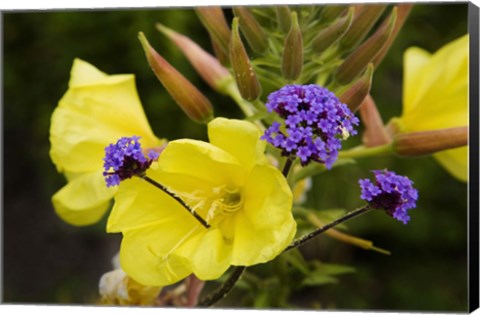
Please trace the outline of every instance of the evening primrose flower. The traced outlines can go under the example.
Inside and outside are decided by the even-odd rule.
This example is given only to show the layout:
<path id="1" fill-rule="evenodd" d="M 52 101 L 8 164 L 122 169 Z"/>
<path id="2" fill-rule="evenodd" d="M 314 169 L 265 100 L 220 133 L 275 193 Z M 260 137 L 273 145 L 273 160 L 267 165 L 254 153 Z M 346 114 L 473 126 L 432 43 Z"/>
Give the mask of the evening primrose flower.
<path id="1" fill-rule="evenodd" d="M 75 59 L 72 67 L 69 88 L 52 114 L 50 130 L 50 156 L 58 171 L 66 176 L 68 183 L 53 196 L 52 200 L 56 213 L 65 221 L 74 225 L 86 225 L 95 223 L 102 217 L 109 207 L 111 199 L 116 192 L 116 188 L 107 188 L 102 175 L 102 158 L 105 146 L 113 142 L 123 135 L 137 135 L 142 137 L 140 141 L 145 149 L 158 149 L 166 142 L 154 136 L 146 118 L 136 91 L 134 76 L 130 74 L 120 75 L 108 75 L 100 71 L 90 64 L 79 59 Z"/>
<path id="2" fill-rule="evenodd" d="M 433 54 L 429 53 L 422 49 L 415 47 L 408 48 L 404 55 L 403 113 L 399 119 L 395 119 L 394 123 L 401 133 L 434 130 L 466 126 L 468 125 L 468 89 L 469 39 L 468 34 L 447 44 Z M 458 179 L 463 181 L 467 180 L 467 146 L 440 152 L 433 155 L 442 166 L 451 174 Z"/>
<path id="3" fill-rule="evenodd" d="M 264 155 L 265 143 L 259 140 L 261 133 L 255 125 L 246 121 L 217 118 L 208 123 L 209 143 L 187 139 L 183 139 L 170 142 L 159 157 L 145 172 L 145 176 L 135 176 L 120 183 L 114 206 L 108 220 L 107 232 L 122 232 L 123 236 L 120 253 L 121 268 L 131 277 L 142 284 L 160 286 L 174 283 L 192 274 L 202 280 L 218 279 L 231 265 L 246 266 L 267 262 L 279 255 L 292 239 L 296 231 L 296 224 L 291 213 L 292 195 L 286 180 L 278 169 L 272 166 Z M 188 211 L 171 195 L 159 189 L 153 182 L 159 183 L 185 202 L 192 212 Z M 208 223 L 204 226 L 192 215 L 193 211 Z"/>

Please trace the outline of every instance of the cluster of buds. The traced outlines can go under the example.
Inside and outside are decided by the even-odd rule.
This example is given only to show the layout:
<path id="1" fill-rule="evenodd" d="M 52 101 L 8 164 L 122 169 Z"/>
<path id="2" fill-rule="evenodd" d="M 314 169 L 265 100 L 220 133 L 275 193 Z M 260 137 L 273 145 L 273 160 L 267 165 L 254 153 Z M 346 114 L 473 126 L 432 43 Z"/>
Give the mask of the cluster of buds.
<path id="1" fill-rule="evenodd" d="M 337 95 L 352 110 L 356 110 L 369 92 L 374 68 L 380 63 L 410 11 L 411 5 L 400 4 L 390 8 L 385 4 L 354 5 L 247 7 L 233 7 L 234 17 L 231 30 L 221 9 L 217 8 L 206 8 L 196 9 L 197 14 L 210 35 L 214 47 L 221 47 L 215 51 L 219 60 L 227 53 L 239 90 L 244 100 L 253 101 L 291 83 L 298 84 L 315 83 L 326 87 Z M 377 30 L 373 27 L 378 24 Z"/>
<path id="2" fill-rule="evenodd" d="M 288 6 L 232 7 L 233 19 L 229 22 L 224 11 L 231 10 L 218 7 L 200 7 L 195 9 L 198 17 L 210 36 L 215 57 L 204 50 L 190 39 L 169 29 L 165 25 L 157 24 L 157 28 L 177 45 L 200 75 L 217 92 L 226 93 L 232 90 L 231 84 L 235 85 L 238 94 L 247 102 L 253 103 L 287 84 L 309 84 L 314 83 L 325 87 L 337 95 L 352 111 L 356 111 L 369 92 L 374 70 L 382 60 L 411 9 L 411 4 L 399 4 L 391 7 L 385 4 L 343 5 L 311 6 Z M 213 108 L 207 98 L 151 47 L 144 35 L 139 35 L 148 60 L 157 77 L 172 97 L 190 118 L 197 122 L 208 122 L 213 116 Z"/>

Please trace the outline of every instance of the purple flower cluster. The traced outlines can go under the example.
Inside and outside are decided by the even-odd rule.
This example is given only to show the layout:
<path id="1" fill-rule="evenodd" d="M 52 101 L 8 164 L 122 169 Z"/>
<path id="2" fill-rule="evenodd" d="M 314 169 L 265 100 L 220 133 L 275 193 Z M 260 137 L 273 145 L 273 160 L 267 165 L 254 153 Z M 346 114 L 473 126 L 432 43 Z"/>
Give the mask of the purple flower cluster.
<path id="1" fill-rule="evenodd" d="M 159 154 L 158 152 L 152 150 L 148 152 L 148 156 L 145 157 L 139 141 L 140 137 L 136 136 L 130 137 L 123 137 L 118 140 L 116 144 L 111 144 L 105 147 L 104 170 L 103 174 L 107 185 L 107 187 L 119 185 L 122 180 L 130 178 L 133 176 L 143 174 L 151 164 L 153 160 L 158 158 Z"/>
<path id="2" fill-rule="evenodd" d="M 311 85 L 287 85 L 269 95 L 266 105 L 269 112 L 275 111 L 285 122 L 284 129 L 279 122 L 274 122 L 265 132 L 262 138 L 276 147 L 282 149 L 282 154 L 286 156 L 299 156 L 302 166 L 306 165 L 312 161 L 324 163 L 329 169 L 337 158 L 338 152 L 341 148 L 341 140 L 357 133 L 352 127 L 360 122 L 345 104 L 341 103 L 339 99 L 331 92 L 325 88 L 313 84 Z"/>
<path id="3" fill-rule="evenodd" d="M 376 184 L 374 184 L 368 179 L 360 179 L 359 182 L 361 189 L 361 199 L 368 201 L 372 208 L 383 209 L 394 218 L 406 224 L 411 219 L 406 210 L 408 210 L 416 207 L 416 201 L 418 198 L 418 191 L 412 187 L 413 182 L 409 179 L 407 177 L 398 175 L 393 172 L 385 170 L 374 170 Z"/>

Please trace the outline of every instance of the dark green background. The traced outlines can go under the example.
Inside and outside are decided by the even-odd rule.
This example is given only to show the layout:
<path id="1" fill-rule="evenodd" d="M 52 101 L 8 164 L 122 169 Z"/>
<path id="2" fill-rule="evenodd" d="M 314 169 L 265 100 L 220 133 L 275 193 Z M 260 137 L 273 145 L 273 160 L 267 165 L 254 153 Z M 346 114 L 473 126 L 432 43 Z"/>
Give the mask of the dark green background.
<path id="1" fill-rule="evenodd" d="M 163 89 L 149 69 L 137 38 L 138 31 L 145 32 L 153 46 L 207 95 L 214 105 L 216 114 L 231 117 L 239 117 L 240 113 L 228 98 L 215 94 L 197 75 L 176 48 L 154 28 L 154 22 L 160 22 L 190 37 L 209 51 L 208 37 L 192 10 L 144 9 L 146 10 L 10 12 L 3 14 L 4 149 L 3 266 L 3 301 L 9 303 L 96 303 L 99 276 L 111 269 L 110 259 L 118 249 L 120 236 L 104 234 L 105 221 L 87 228 L 70 227 L 55 216 L 49 198 L 66 182 L 50 161 L 48 134 L 51 113 L 67 88 L 70 68 L 74 57 L 82 58 L 108 73 L 134 73 L 142 102 L 155 134 L 170 139 L 186 137 L 206 139 L 205 127 L 190 122 Z M 455 181 L 430 157 L 416 159 L 374 158 L 362 160 L 356 165 L 335 169 L 315 181 L 310 196 L 318 206 L 354 208 L 359 204 L 357 179 L 368 176 L 368 169 L 388 168 L 413 178 L 420 193 L 417 209 L 412 211 L 412 222 L 405 226 L 380 213 L 369 214 L 349 224 L 350 231 L 392 251 L 391 257 L 363 250 L 322 238 L 307 246 L 307 253 L 327 262 L 342 263 L 356 267 L 356 273 L 341 276 L 339 283 L 299 292 L 295 300 L 299 307 L 321 306 L 340 309 L 465 311 L 467 306 L 467 185 Z M 385 121 L 401 113 L 402 55 L 407 47 L 416 45 L 433 52 L 443 45 L 467 32 L 467 4 L 417 5 L 386 58 L 375 74 L 372 93 Z"/>

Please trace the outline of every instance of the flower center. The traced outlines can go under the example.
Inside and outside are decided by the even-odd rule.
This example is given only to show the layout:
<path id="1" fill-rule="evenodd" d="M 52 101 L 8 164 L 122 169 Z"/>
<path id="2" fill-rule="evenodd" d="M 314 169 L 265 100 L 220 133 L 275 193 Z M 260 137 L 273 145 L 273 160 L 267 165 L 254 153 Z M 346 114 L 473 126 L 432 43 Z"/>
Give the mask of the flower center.
<path id="1" fill-rule="evenodd" d="M 192 193 L 175 192 L 175 194 L 184 200 L 192 209 L 192 210 L 201 215 L 210 226 L 217 226 L 226 218 L 240 210 L 243 206 L 243 196 L 240 187 L 220 186 L 218 187 L 214 187 L 210 192 L 200 191 L 196 191 Z"/>

